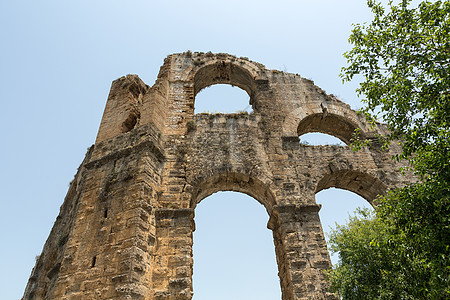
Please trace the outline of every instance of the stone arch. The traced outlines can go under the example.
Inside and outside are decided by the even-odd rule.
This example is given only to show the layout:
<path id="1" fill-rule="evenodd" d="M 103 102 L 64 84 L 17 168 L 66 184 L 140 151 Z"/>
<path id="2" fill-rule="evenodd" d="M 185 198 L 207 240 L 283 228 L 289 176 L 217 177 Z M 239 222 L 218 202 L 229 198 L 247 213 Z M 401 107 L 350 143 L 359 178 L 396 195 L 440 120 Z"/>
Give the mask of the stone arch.
<path id="1" fill-rule="evenodd" d="M 280 226 L 278 207 L 276 202 L 274 190 L 270 183 L 265 183 L 254 176 L 244 174 L 235 172 L 226 172 L 211 176 L 195 183 L 191 195 L 190 209 L 195 210 L 196 205 L 212 194 L 219 191 L 231 191 L 240 192 L 249 195 L 265 207 L 269 217 L 267 228 L 273 232 L 273 239 L 278 269 L 278 275 L 280 279 L 280 286 L 283 299 L 291 298 L 289 289 L 291 280 L 286 277 L 286 273 L 288 273 L 289 267 L 286 258 L 287 255 L 284 241 L 284 233 Z"/>
<path id="2" fill-rule="evenodd" d="M 168 75 L 168 88 L 167 101 L 157 114 L 164 116 L 165 133 L 170 134 L 181 134 L 186 132 L 188 122 L 192 121 L 195 110 L 195 98 L 198 93 L 206 87 L 217 84 L 226 84 L 237 87 L 245 91 L 249 96 L 249 102 L 254 112 L 258 112 L 259 104 L 260 90 L 267 90 L 269 86 L 265 67 L 263 65 L 250 61 L 246 58 L 238 58 L 231 55 L 219 53 L 186 52 L 178 55 L 171 55 L 167 60 L 167 66 L 175 66 Z M 159 74 L 167 74 L 167 70 L 163 67 Z"/>
<path id="3" fill-rule="evenodd" d="M 344 169 L 345 170 L 337 170 L 323 176 L 316 186 L 315 193 L 317 193 L 325 189 L 333 187 L 350 191 L 359 195 L 369 202 L 373 207 L 376 203 L 374 201 L 378 195 L 384 195 L 387 191 L 387 186 L 382 181 L 370 174 L 361 171 Z"/>
<path id="4" fill-rule="evenodd" d="M 226 54 L 198 53 L 194 53 L 191 58 L 193 66 L 186 75 L 185 80 L 191 84 L 191 93 L 190 98 L 193 100 L 192 107 L 195 101 L 195 96 L 203 89 L 210 86 L 218 84 L 227 84 L 238 87 L 243 90 L 248 94 L 250 99 L 249 103 L 255 111 L 255 101 L 257 96 L 258 84 L 268 82 L 264 74 L 264 69 L 259 65 L 244 58 L 238 58 L 234 56 Z"/>
<path id="5" fill-rule="evenodd" d="M 204 198 L 195 209 L 195 230 L 193 234 L 193 290 L 195 297 L 214 299 L 222 286 L 233 286 L 232 291 L 224 291 L 221 297 L 232 299 L 254 298 L 258 296 L 263 298 L 270 294 L 275 299 L 281 299 L 281 288 L 279 282 L 278 270 L 273 233 L 273 229 L 266 226 L 269 219 L 267 212 L 260 202 L 246 193 L 231 191 L 215 193 Z M 247 279 L 261 275 L 261 282 Z M 237 270 L 242 274 L 234 276 Z M 261 288 L 262 280 L 266 285 Z M 216 280 L 218 275 L 221 280 Z M 204 287 L 208 292 L 203 292 Z M 211 291 L 211 286 L 215 288 Z M 278 296 L 274 292 L 280 293 Z"/>
<path id="6" fill-rule="evenodd" d="M 355 129 L 360 129 L 362 137 L 370 130 L 365 126 L 356 113 L 346 104 L 341 102 L 334 97 L 329 102 L 331 96 L 326 96 L 328 101 L 318 101 L 315 103 L 311 103 L 294 110 L 286 116 L 283 126 L 283 136 L 299 136 L 306 133 L 313 132 L 318 132 L 331 135 L 343 141 L 348 145 Z"/>
<path id="7" fill-rule="evenodd" d="M 190 208 L 195 208 L 197 204 L 207 197 L 214 193 L 221 191 L 232 191 L 244 193 L 252 197 L 264 206 L 268 212 L 270 216 L 276 203 L 275 197 L 269 186 L 267 184 L 256 178 L 242 173 L 228 172 L 212 176 L 193 184 L 194 187 L 191 194 Z"/>
<path id="8" fill-rule="evenodd" d="M 342 141 L 346 144 L 349 144 L 357 126 L 350 120 L 334 114 L 327 114 L 319 113 L 321 114 L 316 113 L 308 116 L 301 120 L 297 128 L 297 135 L 300 136 L 306 133 L 313 132 L 318 132 L 334 136 Z"/>
<path id="9" fill-rule="evenodd" d="M 249 70 L 238 64 L 228 61 L 215 61 L 206 64 L 197 70 L 192 78 L 194 86 L 194 97 L 203 89 L 209 86 L 217 84 L 229 84 L 240 88 L 247 92 L 250 97 L 255 93 L 255 82 Z"/>

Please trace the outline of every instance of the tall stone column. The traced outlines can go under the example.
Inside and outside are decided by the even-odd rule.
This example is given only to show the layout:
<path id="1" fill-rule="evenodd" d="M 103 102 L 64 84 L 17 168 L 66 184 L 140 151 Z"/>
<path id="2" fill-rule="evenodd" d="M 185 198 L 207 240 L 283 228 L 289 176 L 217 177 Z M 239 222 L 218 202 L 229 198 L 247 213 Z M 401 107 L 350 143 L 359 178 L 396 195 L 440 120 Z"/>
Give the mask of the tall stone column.
<path id="1" fill-rule="evenodd" d="M 318 204 L 300 206 L 290 205 L 274 206 L 274 216 L 271 226 L 273 228 L 281 285 L 283 296 L 283 300 L 328 299 L 339 299 L 334 295 L 327 291 L 329 285 L 323 272 L 331 267 L 331 263 L 323 233 L 318 213 L 321 207 Z"/>
<path id="2" fill-rule="evenodd" d="M 157 236 L 154 267 L 152 277 L 154 295 L 154 299 L 175 299 L 180 300 L 191 299 L 193 294 L 192 289 L 192 270 L 193 262 L 192 253 L 194 222 L 194 209 L 159 209 L 155 211 L 156 228 Z"/>

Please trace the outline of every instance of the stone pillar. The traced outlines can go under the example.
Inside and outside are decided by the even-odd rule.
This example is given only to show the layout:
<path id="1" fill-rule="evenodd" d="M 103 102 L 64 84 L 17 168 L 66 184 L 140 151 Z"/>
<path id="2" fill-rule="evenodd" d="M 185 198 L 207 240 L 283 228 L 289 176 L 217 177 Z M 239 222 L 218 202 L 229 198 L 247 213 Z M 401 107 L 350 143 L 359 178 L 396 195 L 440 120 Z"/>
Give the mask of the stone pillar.
<path id="1" fill-rule="evenodd" d="M 283 297 L 283 300 L 300 299 L 304 300 L 309 299 L 338 299 L 335 295 L 328 292 L 327 291 L 329 285 L 323 272 L 331 267 L 331 263 L 323 233 L 318 213 L 320 206 L 316 204 L 299 206 L 292 205 L 274 206 L 274 215 L 269 226 L 273 227 L 279 272 Z"/>
<path id="2" fill-rule="evenodd" d="M 194 209 L 159 209 L 155 212 L 156 228 L 156 235 L 157 239 L 156 243 L 154 267 L 152 277 L 154 295 L 154 299 L 177 299 L 182 300 L 187 299 L 191 299 L 193 294 L 192 287 L 193 260 L 192 255 L 193 236 L 194 226 Z"/>

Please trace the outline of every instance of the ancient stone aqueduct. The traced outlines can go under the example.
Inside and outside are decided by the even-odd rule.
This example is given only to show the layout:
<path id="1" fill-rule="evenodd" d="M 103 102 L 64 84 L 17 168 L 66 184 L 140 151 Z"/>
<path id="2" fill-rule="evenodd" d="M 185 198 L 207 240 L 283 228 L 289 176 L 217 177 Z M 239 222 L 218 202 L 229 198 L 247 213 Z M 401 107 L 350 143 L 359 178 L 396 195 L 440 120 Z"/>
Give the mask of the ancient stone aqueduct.
<path id="1" fill-rule="evenodd" d="M 408 178 L 398 172 L 390 157 L 397 149 L 382 151 L 376 142 L 356 153 L 346 146 L 308 146 L 299 143 L 299 136 L 308 132 L 320 132 L 332 135 L 348 143 L 355 129 L 359 128 L 364 138 L 371 139 L 386 129 L 381 125 L 371 130 L 349 106 L 315 86 L 313 82 L 298 75 L 267 69 L 261 64 L 226 54 L 198 53 L 188 52 L 167 56 L 154 85 L 150 87 L 133 74 L 113 81 L 95 144 L 88 151 L 70 187 L 50 235 L 33 270 L 25 291 L 24 299 L 192 299 L 192 250 L 195 206 L 204 198 L 218 191 L 236 191 L 248 194 L 264 205 L 270 217 L 267 228 L 272 229 L 283 299 L 336 299 L 333 294 L 328 293 L 323 271 L 331 266 L 318 213 L 320 206 L 315 203 L 315 192 L 332 187 L 346 189 L 356 193 L 370 202 L 388 189 L 406 184 Z M 216 114 L 194 114 L 195 95 L 204 88 L 218 83 L 238 86 L 249 94 L 254 113 Z"/>

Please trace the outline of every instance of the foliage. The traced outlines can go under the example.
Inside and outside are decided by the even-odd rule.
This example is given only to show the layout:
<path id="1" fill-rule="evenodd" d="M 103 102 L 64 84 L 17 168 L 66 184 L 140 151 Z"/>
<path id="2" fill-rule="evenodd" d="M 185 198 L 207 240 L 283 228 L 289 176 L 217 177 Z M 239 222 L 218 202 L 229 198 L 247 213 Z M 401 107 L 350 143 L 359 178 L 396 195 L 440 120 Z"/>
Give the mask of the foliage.
<path id="1" fill-rule="evenodd" d="M 400 263 L 396 252 L 392 245 L 392 241 L 390 238 L 390 228 L 383 221 L 367 211 L 359 211 L 359 216 L 351 217 L 347 225 L 337 227 L 330 237 L 331 247 L 331 251 L 339 251 L 340 260 L 338 265 L 331 273 L 331 278 L 333 285 L 339 293 L 345 299 L 406 299 L 404 289 L 402 285 L 404 274 L 403 269 L 408 266 Z"/>
<path id="2" fill-rule="evenodd" d="M 360 211 L 358 216 L 352 217 L 346 225 L 337 227 L 330 236 L 331 252 L 339 252 L 339 262 L 330 273 L 332 289 L 344 299 L 447 299 L 450 295 L 450 253 L 449 249 L 450 233 L 448 187 L 439 191 L 427 191 L 426 188 L 436 188 L 436 185 L 416 184 L 406 188 L 393 191 L 385 198 L 375 214 Z M 443 208 L 433 207 L 438 203 L 446 202 L 447 206 Z M 434 201 L 440 197 L 446 201 Z"/>
<path id="3" fill-rule="evenodd" d="M 345 81 L 351 80 L 356 76 L 363 75 L 363 80 L 357 92 L 365 96 L 366 107 L 361 110 L 374 125 L 378 117 L 387 124 L 389 131 L 379 138 L 387 145 L 395 141 L 400 143 L 403 151 L 394 158 L 410 160 L 412 169 L 419 181 L 406 187 L 389 192 L 387 196 L 381 199 L 375 216 L 364 214 L 351 219 L 348 225 L 338 227 L 332 235 L 332 250 L 340 252 L 341 261 L 330 274 L 333 289 L 345 299 L 446 299 L 450 298 L 450 154 L 450 12 L 450 1 L 423 1 L 415 8 L 410 7 L 410 0 L 402 0 L 397 6 L 390 1 L 387 10 L 379 3 L 369 0 L 368 4 L 375 17 L 370 25 L 355 25 L 349 40 L 354 45 L 353 49 L 345 54 L 349 65 L 343 69 L 342 76 Z"/>
<path id="4" fill-rule="evenodd" d="M 372 0 L 368 0 L 368 4 L 374 14 L 374 19 L 370 25 L 355 25 L 349 40 L 355 47 L 345 55 L 350 66 L 343 68 L 342 77 L 346 82 L 361 74 L 364 79 L 357 92 L 365 96 L 366 107 L 361 110 L 372 123 L 379 116 L 388 126 L 390 133 L 383 137 L 385 142 L 396 140 L 402 141 L 403 153 L 399 158 L 409 158 L 413 152 L 424 158 L 428 152 L 441 152 L 449 147 L 450 100 L 450 5 L 450 1 L 421 2 L 418 8 L 408 8 L 409 0 L 403 0 L 397 7 L 390 2 L 390 12 L 386 13 L 382 5 Z M 419 162 L 415 168 L 423 173 L 428 173 L 428 166 L 423 168 Z M 444 170 L 446 165 L 434 165 L 437 170 Z M 435 161 L 434 157 L 429 157 L 428 163 Z"/>

